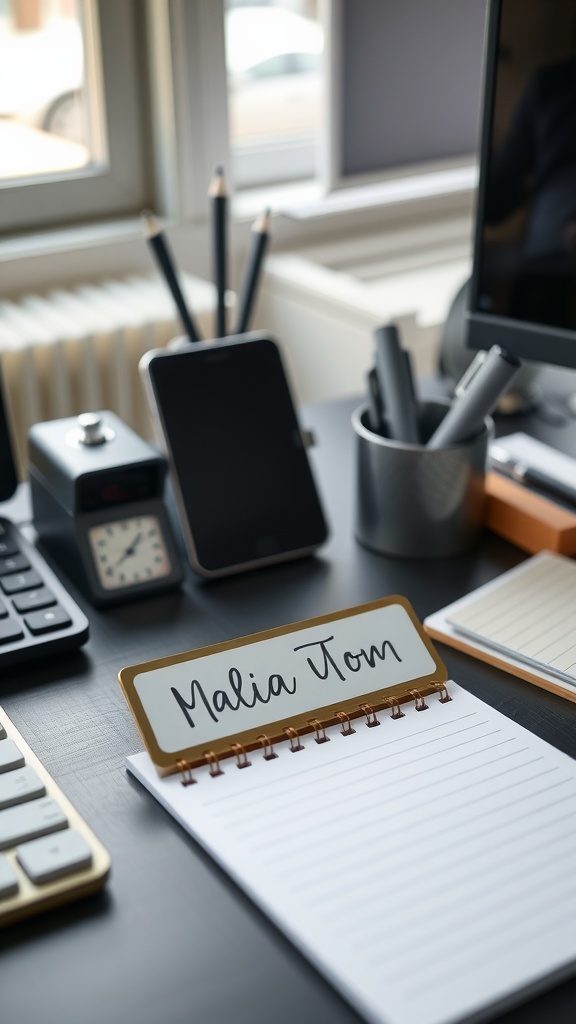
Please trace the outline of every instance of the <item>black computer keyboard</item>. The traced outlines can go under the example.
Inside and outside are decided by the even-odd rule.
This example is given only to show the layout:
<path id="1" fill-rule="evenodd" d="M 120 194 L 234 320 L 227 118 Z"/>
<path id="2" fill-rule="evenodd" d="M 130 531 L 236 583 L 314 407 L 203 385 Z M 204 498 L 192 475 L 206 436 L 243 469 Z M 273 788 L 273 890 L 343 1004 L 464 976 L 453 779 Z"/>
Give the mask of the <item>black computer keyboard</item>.
<path id="1" fill-rule="evenodd" d="M 88 638 L 89 627 L 88 620 L 40 553 L 15 524 L 0 516 L 0 668 L 49 654 L 61 652 L 81 646 Z"/>

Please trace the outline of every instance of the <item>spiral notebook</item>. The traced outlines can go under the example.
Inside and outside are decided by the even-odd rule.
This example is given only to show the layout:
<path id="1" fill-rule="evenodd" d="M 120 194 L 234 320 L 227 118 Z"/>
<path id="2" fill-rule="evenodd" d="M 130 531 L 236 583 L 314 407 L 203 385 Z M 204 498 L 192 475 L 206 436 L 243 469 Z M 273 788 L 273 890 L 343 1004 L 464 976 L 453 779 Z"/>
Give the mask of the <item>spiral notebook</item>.
<path id="1" fill-rule="evenodd" d="M 405 598 L 392 598 L 121 671 L 119 678 L 147 749 L 127 759 L 127 767 L 251 897 L 365 1019 L 376 1024 L 439 1024 L 486 1017 L 571 973 L 576 961 L 576 762 L 512 722 L 446 678 L 446 670 Z"/>

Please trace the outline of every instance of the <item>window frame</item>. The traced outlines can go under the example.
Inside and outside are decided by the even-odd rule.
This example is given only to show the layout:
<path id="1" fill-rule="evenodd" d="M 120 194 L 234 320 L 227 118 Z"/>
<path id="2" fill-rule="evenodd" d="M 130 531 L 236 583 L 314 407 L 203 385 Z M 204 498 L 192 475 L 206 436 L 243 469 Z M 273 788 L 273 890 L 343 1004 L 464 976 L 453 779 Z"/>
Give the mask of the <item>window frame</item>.
<path id="1" fill-rule="evenodd" d="M 95 160 L 89 167 L 33 178 L 24 177 L 2 187 L 2 232 L 20 231 L 47 227 L 51 225 L 93 218 L 103 214 L 121 216 L 133 207 L 134 202 L 144 203 L 149 190 L 144 132 L 140 118 L 135 115 L 142 107 L 142 91 L 138 70 L 138 37 L 132 30 L 137 15 L 133 0 L 84 0 L 84 18 L 88 36 L 95 44 L 87 47 L 86 60 L 89 88 L 97 94 L 92 105 L 96 106 L 101 96 L 104 108 L 103 118 L 93 117 L 95 132 Z M 104 132 L 99 131 L 99 120 L 105 123 Z"/>

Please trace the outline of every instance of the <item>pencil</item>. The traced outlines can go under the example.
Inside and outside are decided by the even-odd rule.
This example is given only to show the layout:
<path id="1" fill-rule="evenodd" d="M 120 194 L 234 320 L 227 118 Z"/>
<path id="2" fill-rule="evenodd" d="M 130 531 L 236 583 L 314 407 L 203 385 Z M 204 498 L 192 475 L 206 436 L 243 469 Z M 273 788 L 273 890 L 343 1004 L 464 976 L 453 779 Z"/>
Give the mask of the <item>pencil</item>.
<path id="1" fill-rule="evenodd" d="M 226 224 L 227 202 L 228 198 L 223 169 L 219 166 L 215 169 L 215 174 L 210 186 L 209 195 L 212 203 L 214 282 L 216 286 L 217 294 L 215 329 L 215 337 L 224 337 L 226 333 L 226 311 L 225 304 L 227 280 L 227 253 Z"/>
<path id="2" fill-rule="evenodd" d="M 259 283 L 261 267 L 269 239 L 270 214 L 268 209 L 256 219 L 252 226 L 250 242 L 241 289 L 237 319 L 234 333 L 239 334 L 244 333 L 248 328 L 257 289 Z"/>
<path id="3" fill-rule="evenodd" d="M 142 214 L 146 238 L 167 283 L 177 307 L 184 328 L 191 342 L 198 342 L 201 338 L 185 300 L 179 284 L 173 261 L 164 236 L 157 224 L 156 219 L 150 211 L 144 210 Z"/>

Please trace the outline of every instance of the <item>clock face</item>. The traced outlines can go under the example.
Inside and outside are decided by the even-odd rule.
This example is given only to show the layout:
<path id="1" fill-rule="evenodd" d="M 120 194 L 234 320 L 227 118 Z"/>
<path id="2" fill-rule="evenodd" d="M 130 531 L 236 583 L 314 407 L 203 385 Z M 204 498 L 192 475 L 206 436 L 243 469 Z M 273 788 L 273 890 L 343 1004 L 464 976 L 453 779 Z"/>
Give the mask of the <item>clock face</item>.
<path id="1" fill-rule="evenodd" d="M 144 514 L 119 519 L 93 526 L 88 530 L 88 538 L 98 579 L 104 589 L 110 591 L 141 586 L 168 576 L 173 572 L 160 520 L 156 515 Z"/>

